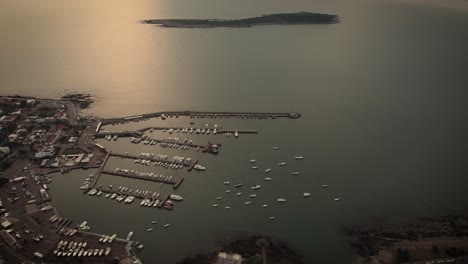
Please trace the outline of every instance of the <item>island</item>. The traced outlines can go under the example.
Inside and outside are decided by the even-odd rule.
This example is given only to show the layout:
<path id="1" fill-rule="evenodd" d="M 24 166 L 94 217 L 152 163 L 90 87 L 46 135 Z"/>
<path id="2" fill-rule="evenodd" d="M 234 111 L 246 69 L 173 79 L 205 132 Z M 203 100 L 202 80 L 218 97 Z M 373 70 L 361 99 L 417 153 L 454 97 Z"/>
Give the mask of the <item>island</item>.
<path id="1" fill-rule="evenodd" d="M 142 23 L 159 25 L 163 27 L 180 28 L 205 28 L 228 27 L 250 27 L 262 25 L 295 25 L 318 24 L 328 24 L 339 23 L 339 17 L 335 15 L 306 12 L 298 12 L 296 13 L 290 13 L 272 14 L 249 18 L 239 19 L 229 19 L 231 20 L 223 19 L 163 19 L 143 20 Z"/>

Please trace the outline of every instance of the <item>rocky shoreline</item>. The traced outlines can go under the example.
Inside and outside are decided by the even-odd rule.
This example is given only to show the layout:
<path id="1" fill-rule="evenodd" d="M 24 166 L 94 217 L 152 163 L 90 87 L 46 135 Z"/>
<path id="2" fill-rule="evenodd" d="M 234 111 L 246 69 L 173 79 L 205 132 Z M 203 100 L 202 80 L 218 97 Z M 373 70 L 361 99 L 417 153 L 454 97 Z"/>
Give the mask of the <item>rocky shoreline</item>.
<path id="1" fill-rule="evenodd" d="M 408 224 L 382 224 L 366 226 L 360 226 L 344 228 L 343 231 L 350 239 L 350 245 L 355 255 L 354 263 L 371 263 L 375 264 L 382 263 L 399 263 L 435 260 L 444 261 L 444 259 L 450 259 L 465 258 L 468 252 L 468 215 L 450 215 L 445 217 L 435 218 L 424 218 Z"/>
<path id="2" fill-rule="evenodd" d="M 178 264 L 208 264 L 215 263 L 218 253 L 221 252 L 236 253 L 241 255 L 243 259 L 243 263 L 263 263 L 262 253 L 262 249 L 264 249 L 267 263 L 302 264 L 307 263 L 305 259 L 298 253 L 287 243 L 283 241 L 259 235 L 250 235 L 248 236 L 238 236 L 227 241 L 221 241 L 216 244 L 216 246 L 206 252 L 202 252 L 198 253 L 194 256 L 188 257 L 178 262 Z"/>

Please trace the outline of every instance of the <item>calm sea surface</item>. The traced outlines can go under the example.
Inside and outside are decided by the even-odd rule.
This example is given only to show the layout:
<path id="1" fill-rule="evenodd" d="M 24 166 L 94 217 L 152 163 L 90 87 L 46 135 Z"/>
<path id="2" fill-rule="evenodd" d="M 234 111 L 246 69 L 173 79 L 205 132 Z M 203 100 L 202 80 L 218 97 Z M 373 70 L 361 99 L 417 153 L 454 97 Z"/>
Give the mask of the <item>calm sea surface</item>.
<path id="1" fill-rule="evenodd" d="M 287 241 L 313 263 L 350 263 L 350 255 L 345 238 L 340 234 L 339 227 L 385 219 L 394 220 L 461 212 L 468 210 L 467 187 L 468 125 L 467 91 L 468 77 L 468 9 L 465 1 L 450 0 L 442 1 L 328 0 L 283 0 L 111 1 L 55 1 L 5 0 L 0 2 L 0 90 L 2 94 L 18 94 L 45 97 L 57 97 L 69 91 L 92 93 L 97 101 L 87 113 L 108 117 L 163 110 L 292 111 L 303 113 L 299 120 L 194 120 L 197 126 L 218 124 L 227 128 L 260 130 L 259 135 L 242 135 L 238 138 L 221 136 L 177 135 L 200 144 L 212 140 L 223 145 L 218 156 L 189 151 L 163 149 L 151 146 L 129 144 L 128 139 L 99 142 L 114 151 L 135 153 L 149 152 L 192 157 L 208 168 L 204 173 L 168 170 L 143 166 L 119 159 L 111 159 L 106 168 L 127 168 L 185 177 L 185 181 L 177 192 L 185 198 L 172 212 L 121 204 L 102 198 L 84 196 L 78 188 L 91 171 L 75 172 L 54 177 L 51 194 L 61 214 L 77 221 L 88 220 L 94 231 L 126 236 L 131 229 L 145 246 L 141 256 L 146 263 L 174 263 L 187 255 L 209 248 L 217 241 L 227 239 L 233 235 L 252 232 L 265 234 Z M 343 22 L 335 25 L 267 26 L 250 28 L 184 29 L 167 29 L 139 24 L 137 20 L 152 18 L 234 18 L 281 12 L 303 11 L 339 14 Z M 171 187 L 103 175 L 100 183 L 171 193 Z M 159 120 L 105 129 L 112 130 L 133 129 L 150 125 L 188 126 L 190 119 L 181 118 L 163 121 Z M 225 193 L 225 180 L 244 183 L 241 197 Z M 263 185 L 250 207 L 244 205 L 253 183 Z M 272 182 L 264 182 L 264 169 L 271 167 Z M 253 157 L 258 160 L 259 171 L 253 171 L 248 161 Z M 160 222 L 152 233 L 145 232 L 153 219 Z M 279 197 L 287 198 L 287 203 L 279 205 L 274 201 Z M 305 160 L 295 161 L 293 155 L 304 155 Z M 302 197 L 303 191 L 313 194 L 307 200 Z M 153 132 L 154 137 L 166 137 L 170 135 Z M 160 228 L 163 223 L 171 223 L 171 229 Z M 295 177 L 289 173 L 297 170 L 303 173 Z M 283 168 L 277 165 L 280 160 L 288 163 Z M 212 208 L 212 203 L 220 203 L 220 208 Z M 339 203 L 333 201 L 334 197 L 342 197 Z"/>

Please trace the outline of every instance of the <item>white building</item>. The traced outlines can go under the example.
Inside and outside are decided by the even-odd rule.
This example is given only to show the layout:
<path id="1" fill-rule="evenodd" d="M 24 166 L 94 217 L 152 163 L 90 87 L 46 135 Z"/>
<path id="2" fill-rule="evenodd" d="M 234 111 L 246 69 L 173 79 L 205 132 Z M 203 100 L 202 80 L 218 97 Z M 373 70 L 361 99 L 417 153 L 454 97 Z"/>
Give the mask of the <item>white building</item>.
<path id="1" fill-rule="evenodd" d="M 35 158 L 41 158 L 52 157 L 54 155 L 55 151 L 55 147 L 53 146 L 45 146 L 42 148 L 36 153 Z"/>

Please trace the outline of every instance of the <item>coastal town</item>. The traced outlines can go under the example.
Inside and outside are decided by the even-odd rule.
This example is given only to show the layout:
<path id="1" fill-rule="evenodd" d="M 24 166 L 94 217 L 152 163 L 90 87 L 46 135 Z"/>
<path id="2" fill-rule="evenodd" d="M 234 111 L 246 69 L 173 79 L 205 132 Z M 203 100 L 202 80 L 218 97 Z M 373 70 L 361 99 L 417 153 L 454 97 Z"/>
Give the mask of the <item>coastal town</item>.
<path id="1" fill-rule="evenodd" d="M 206 169 L 199 162 L 188 157 L 175 156 L 172 160 L 166 155 L 150 153 L 133 154 L 112 152 L 97 142 L 99 140 L 113 141 L 120 137 L 130 138 L 133 144 L 157 145 L 162 148 L 193 149 L 207 155 L 220 153 L 221 145 L 210 141 L 200 144 L 172 137 L 161 139 L 150 137 L 143 132 L 166 131 L 170 134 L 175 133 L 218 134 L 237 136 L 242 133 L 255 134 L 255 130 L 235 130 L 218 127 L 189 128 L 169 127 L 150 127 L 129 131 L 107 131 L 104 127 L 156 118 L 164 119 L 182 116 L 193 118 L 237 118 L 256 119 L 299 118 L 301 114 L 295 113 L 195 112 L 191 111 L 169 112 L 160 112 L 120 118 L 104 119 L 82 114 L 81 110 L 87 107 L 93 102 L 89 95 L 71 94 L 58 99 L 44 99 L 14 96 L 8 97 L 0 97 L 0 147 L 0 164 L 1 168 L 0 181 L 0 218 L 1 228 L 0 235 L 2 259 L 5 263 L 38 262 L 57 263 L 78 261 L 82 263 L 142 263 L 136 254 L 143 249 L 143 244 L 132 240 L 132 232 L 125 238 L 120 238 L 115 234 L 103 234 L 91 232 L 87 222 L 73 223 L 73 219 L 62 217 L 53 204 L 53 197 L 49 193 L 49 185 L 52 181 L 52 175 L 58 173 L 65 174 L 73 170 L 93 170 L 81 188 L 84 194 L 92 196 L 100 196 L 120 202 L 131 203 L 135 200 L 143 207 L 148 207 L 172 210 L 177 202 L 184 200 L 180 195 L 168 193 L 161 193 L 145 190 L 135 190 L 122 186 L 103 185 L 99 183 L 99 177 L 104 174 L 170 185 L 175 189 L 179 188 L 185 178 L 119 168 L 112 170 L 106 168 L 106 164 L 109 159 L 131 159 L 137 164 L 159 166 L 176 170 L 184 169 L 202 171 Z M 235 255 L 241 261 L 239 255 L 220 252 L 219 259 L 230 259 Z M 169 228 L 168 222 L 162 227 Z"/>

